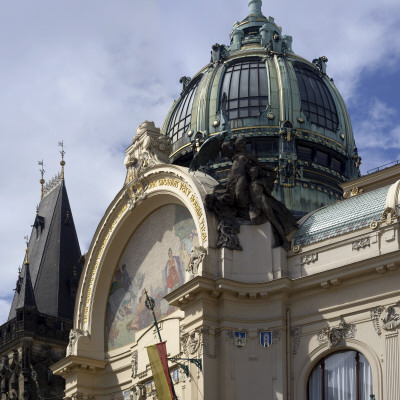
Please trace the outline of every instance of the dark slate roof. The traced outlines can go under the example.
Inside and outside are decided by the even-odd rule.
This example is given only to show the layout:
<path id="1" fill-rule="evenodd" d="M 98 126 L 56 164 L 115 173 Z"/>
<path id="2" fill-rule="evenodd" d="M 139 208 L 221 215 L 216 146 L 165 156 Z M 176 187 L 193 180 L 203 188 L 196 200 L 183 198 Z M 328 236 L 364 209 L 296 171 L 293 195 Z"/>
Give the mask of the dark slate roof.
<path id="1" fill-rule="evenodd" d="M 40 313 L 58 317 L 72 319 L 76 292 L 81 270 L 79 262 L 81 254 L 67 193 L 64 180 L 60 180 L 58 184 L 42 198 L 34 222 L 28 247 L 29 251 L 30 272 L 34 293 L 34 298 L 37 308 Z M 19 293 L 15 291 L 14 297 L 8 319 L 14 318 L 21 302 Z M 27 268 L 23 268 L 20 275 L 24 272 Z"/>
<path id="2" fill-rule="evenodd" d="M 305 216 L 300 222 L 300 226 L 293 238 L 294 245 L 298 245 L 303 246 L 341 235 L 342 234 L 360 229 L 370 225 L 371 222 L 380 220 L 385 207 L 386 198 L 390 185 L 362 194 L 358 195 L 324 207 L 317 210 Z"/>
<path id="3" fill-rule="evenodd" d="M 27 308 L 36 308 L 36 304 L 35 300 L 33 287 L 31 279 L 30 270 L 30 264 L 24 264 L 18 278 L 16 291 L 17 297 L 17 301 L 15 307 L 16 310 L 24 307 Z"/>

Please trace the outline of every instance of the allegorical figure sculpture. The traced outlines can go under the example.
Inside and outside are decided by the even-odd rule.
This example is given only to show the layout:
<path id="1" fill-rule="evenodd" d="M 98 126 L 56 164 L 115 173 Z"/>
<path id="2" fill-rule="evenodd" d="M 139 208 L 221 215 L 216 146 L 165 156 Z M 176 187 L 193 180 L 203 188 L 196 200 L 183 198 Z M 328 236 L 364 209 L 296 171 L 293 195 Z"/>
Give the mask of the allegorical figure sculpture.
<path id="1" fill-rule="evenodd" d="M 217 215 L 219 221 L 217 247 L 226 247 L 232 249 L 241 249 L 238 237 L 240 230 L 240 224 L 247 223 L 260 224 L 270 220 L 275 238 L 275 244 L 286 248 L 290 247 L 286 237 L 297 225 L 296 220 L 285 206 L 271 195 L 276 177 L 276 172 L 260 163 L 255 156 L 246 150 L 246 142 L 244 138 L 237 138 L 233 150 L 227 141 L 220 145 L 221 152 L 226 154 L 232 161 L 232 166 L 228 175 L 226 184 L 216 186 L 212 194 L 206 196 L 206 207 Z M 199 160 L 211 160 L 205 155 L 201 153 L 206 150 L 201 149 L 198 154 L 198 159 L 191 165 L 200 164 Z M 221 139 L 225 138 L 226 134 L 222 137 L 213 139 L 213 154 L 216 153 L 217 140 L 221 143 Z"/>
<path id="2" fill-rule="evenodd" d="M 266 217 L 272 225 L 275 230 L 275 241 L 280 244 L 285 248 L 290 248 L 290 244 L 285 237 L 297 226 L 296 220 L 283 204 L 277 200 L 272 195 L 273 185 L 275 178 L 275 171 L 272 173 L 266 173 L 256 166 L 251 167 L 249 172 L 251 180 L 249 187 L 250 197 L 250 201 L 249 214 L 251 222 L 256 223 L 264 222 L 262 217 Z"/>

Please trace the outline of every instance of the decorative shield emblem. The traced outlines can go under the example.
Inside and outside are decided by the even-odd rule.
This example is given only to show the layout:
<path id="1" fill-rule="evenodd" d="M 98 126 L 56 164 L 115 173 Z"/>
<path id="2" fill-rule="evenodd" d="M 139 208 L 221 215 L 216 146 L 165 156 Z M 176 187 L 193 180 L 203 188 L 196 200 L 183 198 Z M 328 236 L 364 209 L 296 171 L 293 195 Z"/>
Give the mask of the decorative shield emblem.
<path id="1" fill-rule="evenodd" d="M 267 348 L 271 346 L 272 342 L 272 332 L 270 331 L 261 331 L 260 334 L 260 342 L 263 347 Z"/>
<path id="2" fill-rule="evenodd" d="M 247 332 L 237 331 L 235 331 L 234 334 L 234 345 L 239 348 L 244 348 L 247 343 Z"/>
<path id="3" fill-rule="evenodd" d="M 179 381 L 179 368 L 177 368 L 172 371 L 172 379 L 174 384 L 177 384 Z"/>
<path id="4" fill-rule="evenodd" d="M 130 390 L 125 390 L 123 393 L 124 400 L 130 400 Z"/>
<path id="5" fill-rule="evenodd" d="M 152 394 L 152 381 L 150 381 L 146 383 L 146 395 L 149 396 Z"/>

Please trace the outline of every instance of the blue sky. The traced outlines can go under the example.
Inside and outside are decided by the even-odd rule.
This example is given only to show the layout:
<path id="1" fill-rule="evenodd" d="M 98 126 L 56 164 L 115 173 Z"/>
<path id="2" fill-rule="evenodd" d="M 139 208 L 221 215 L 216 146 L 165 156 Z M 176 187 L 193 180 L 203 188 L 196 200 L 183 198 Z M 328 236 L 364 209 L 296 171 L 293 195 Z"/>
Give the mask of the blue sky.
<path id="1" fill-rule="evenodd" d="M 0 176 L 1 182 L 0 199 L 3 228 L 0 232 L 0 253 L 2 277 L 0 284 L 0 323 L 6 319 L 19 267 L 24 257 L 24 236 L 30 232 L 40 195 L 38 160 L 44 159 L 46 173 L 45 178 L 49 179 L 58 172 L 60 159 L 58 141 L 64 140 L 66 155 L 66 183 L 82 249 L 86 253 L 94 232 L 108 205 L 122 185 L 125 173 L 123 162 L 125 149 L 129 146 L 139 124 L 144 120 L 150 120 L 161 126 L 165 116 L 180 92 L 179 78 L 183 75 L 192 76 L 210 60 L 210 48 L 215 42 L 228 44 L 233 23 L 244 18 L 248 11 L 247 0 L 191 0 L 117 0 L 112 2 L 104 0 L 66 1 L 23 0 L 16 2 L 0 1 L 0 109 Z M 364 0 L 284 1 L 264 1 L 263 13 L 274 17 L 284 34 L 293 35 L 293 51 L 309 60 L 324 55 L 329 58 L 327 73 L 332 78 L 345 99 L 351 116 L 357 145 L 363 159 L 362 172 L 400 158 L 400 66 L 400 5 L 398 0 Z"/>

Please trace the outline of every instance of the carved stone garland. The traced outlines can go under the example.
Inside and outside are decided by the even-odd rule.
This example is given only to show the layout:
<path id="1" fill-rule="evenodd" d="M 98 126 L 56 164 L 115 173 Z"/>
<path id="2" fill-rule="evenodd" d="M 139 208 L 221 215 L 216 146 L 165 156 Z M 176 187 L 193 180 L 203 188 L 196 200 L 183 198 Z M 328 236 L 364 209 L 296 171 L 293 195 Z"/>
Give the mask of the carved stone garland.
<path id="1" fill-rule="evenodd" d="M 293 355 L 296 355 L 300 344 L 302 333 L 302 327 L 303 326 L 299 325 L 291 328 L 291 330 L 290 334 L 293 339 L 292 350 Z"/>
<path id="2" fill-rule="evenodd" d="M 132 378 L 136 378 L 138 369 L 138 352 L 136 349 L 132 354 L 131 366 L 132 368 Z"/>
<path id="3" fill-rule="evenodd" d="M 332 327 L 326 326 L 319 332 L 317 337 L 318 341 L 321 345 L 328 343 L 329 347 L 336 347 L 344 344 L 346 339 L 355 337 L 356 330 L 356 326 L 353 324 L 347 324 L 343 319 L 337 327 Z"/>

